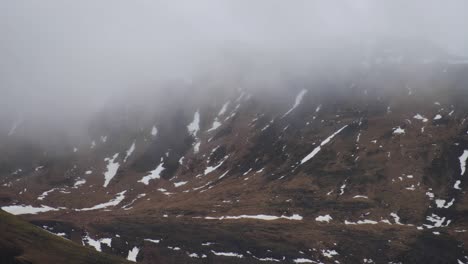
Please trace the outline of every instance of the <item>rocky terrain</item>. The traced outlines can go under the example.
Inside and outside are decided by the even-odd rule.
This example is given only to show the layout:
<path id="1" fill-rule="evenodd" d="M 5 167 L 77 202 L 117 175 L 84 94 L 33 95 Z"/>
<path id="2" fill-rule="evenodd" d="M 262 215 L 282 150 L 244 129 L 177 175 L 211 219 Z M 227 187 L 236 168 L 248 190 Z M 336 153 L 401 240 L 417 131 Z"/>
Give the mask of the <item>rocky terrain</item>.
<path id="1" fill-rule="evenodd" d="M 27 120 L 14 120 L 12 127 L 0 135 L 0 204 L 3 210 L 80 245 L 140 263 L 468 263 L 468 200 L 465 189 L 467 185 L 468 134 L 468 64 L 462 60 L 408 61 L 393 57 L 381 57 L 338 76 L 331 74 L 310 80 L 305 77 L 290 83 L 276 83 L 278 87 L 287 86 L 287 93 L 280 89 L 253 89 L 230 83 L 233 88 L 207 96 L 197 96 L 196 89 L 182 97 L 155 98 L 165 105 L 165 111 L 142 115 L 124 108 L 101 113 L 89 127 L 89 140 L 70 142 L 52 150 L 36 142 L 23 140 L 23 133 L 30 133 Z M 56 136 L 56 142 L 65 141 L 64 137 Z"/>

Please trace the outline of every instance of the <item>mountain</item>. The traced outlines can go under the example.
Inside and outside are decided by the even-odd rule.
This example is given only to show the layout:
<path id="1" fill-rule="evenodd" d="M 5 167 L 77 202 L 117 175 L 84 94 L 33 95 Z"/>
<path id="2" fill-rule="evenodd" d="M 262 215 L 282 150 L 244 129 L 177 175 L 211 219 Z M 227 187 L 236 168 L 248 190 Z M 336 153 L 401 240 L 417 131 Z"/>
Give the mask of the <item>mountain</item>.
<path id="1" fill-rule="evenodd" d="M 0 263 L 20 264 L 39 263 L 127 263 L 126 260 L 113 256 L 96 252 L 92 249 L 77 245 L 68 240 L 49 233 L 12 215 L 0 210 L 0 230 L 2 235 L 0 238 Z"/>
<path id="2" fill-rule="evenodd" d="M 101 112 L 90 125 L 87 139 L 71 141 L 64 135 L 55 135 L 46 143 L 25 139 L 25 133 L 32 133 L 27 120 L 17 121 L 0 138 L 0 204 L 5 211 L 18 215 L 28 222 L 80 244 L 91 246 L 100 251 L 144 263 L 467 263 L 468 200 L 465 195 L 466 164 L 468 157 L 468 65 L 462 61 L 425 60 L 407 61 L 402 57 L 387 52 L 385 56 L 362 62 L 357 69 L 287 79 L 281 82 L 258 82 L 247 87 L 239 87 L 237 83 L 225 82 L 230 89 L 209 93 L 187 88 L 183 94 L 169 94 L 163 98 L 145 98 L 139 103 L 145 105 L 153 99 L 164 105 L 157 111 L 136 111 L 137 107 L 123 105 Z M 191 85 L 217 86 L 224 82 L 205 80 Z M 51 249 L 47 256 L 60 258 L 61 252 Z M 28 242 L 18 240 L 18 247 Z M 19 232 L 22 227 L 11 227 Z"/>

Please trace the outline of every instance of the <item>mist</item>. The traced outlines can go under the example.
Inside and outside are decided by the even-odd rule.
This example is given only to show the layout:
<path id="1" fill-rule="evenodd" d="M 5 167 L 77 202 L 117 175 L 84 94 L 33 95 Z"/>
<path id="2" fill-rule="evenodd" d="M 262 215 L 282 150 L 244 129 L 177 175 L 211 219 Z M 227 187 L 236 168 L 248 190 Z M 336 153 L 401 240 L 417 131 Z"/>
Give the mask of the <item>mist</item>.
<path id="1" fill-rule="evenodd" d="M 369 0 L 325 1 L 269 1 L 265 0 L 249 1 L 125 1 L 121 0 L 83 1 L 19 1 L 0 2 L 0 33 L 2 37 L 0 44 L 0 126 L 9 129 L 16 120 L 34 120 L 39 124 L 72 125 L 79 126 L 102 109 L 117 102 L 133 99 L 135 104 L 150 94 L 156 103 L 162 100 L 168 90 L 177 95 L 177 85 L 166 85 L 171 81 L 182 83 L 181 94 L 191 90 L 204 94 L 203 84 L 198 83 L 198 87 L 191 87 L 195 80 L 209 78 L 221 80 L 215 89 L 239 88 L 227 83 L 223 86 L 223 78 L 234 80 L 241 75 L 244 79 L 257 78 L 280 80 L 284 73 L 301 74 L 326 67 L 338 67 L 343 60 L 352 61 L 353 50 L 364 50 L 377 41 L 386 40 L 405 47 L 424 43 L 435 46 L 451 55 L 468 56 L 467 12 L 468 1 L 373 1 Z"/>

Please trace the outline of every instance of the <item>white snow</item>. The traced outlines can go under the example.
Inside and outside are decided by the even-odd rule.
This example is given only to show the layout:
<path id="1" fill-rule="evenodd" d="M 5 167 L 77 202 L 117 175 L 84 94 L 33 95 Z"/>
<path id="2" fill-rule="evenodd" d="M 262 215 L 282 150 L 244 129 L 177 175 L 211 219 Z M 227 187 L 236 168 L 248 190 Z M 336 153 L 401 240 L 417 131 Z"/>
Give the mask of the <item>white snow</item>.
<path id="1" fill-rule="evenodd" d="M 135 246 L 133 249 L 128 252 L 127 260 L 131 261 L 136 262 L 136 259 L 140 249 L 139 248 Z"/>
<path id="2" fill-rule="evenodd" d="M 338 252 L 337 252 L 334 250 L 322 250 L 322 255 L 328 258 L 333 258 L 333 256 L 338 255 L 339 255 Z"/>
<path id="3" fill-rule="evenodd" d="M 457 180 L 454 185 L 454 189 L 461 190 L 460 186 L 461 182 L 460 180 Z"/>
<path id="4" fill-rule="evenodd" d="M 180 182 L 175 182 L 174 185 L 175 187 L 179 187 L 188 183 L 188 181 L 182 181 Z"/>
<path id="5" fill-rule="evenodd" d="M 220 110 L 217 116 L 214 120 L 211 128 L 207 130 L 209 132 L 215 130 L 221 126 L 223 124 L 219 121 L 218 117 L 222 116 L 226 111 L 228 104 L 229 106 L 229 101 L 225 103 Z"/>
<path id="6" fill-rule="evenodd" d="M 95 248 L 97 252 L 98 251 L 100 252 L 102 251 L 101 248 L 101 244 L 99 240 L 96 240 L 92 239 L 89 235 L 85 235 L 87 236 L 83 238 L 83 244 L 87 243 L 89 245 Z"/>
<path id="7" fill-rule="evenodd" d="M 359 198 L 368 199 L 368 196 L 360 195 L 356 195 L 352 198 L 355 199 Z"/>
<path id="8" fill-rule="evenodd" d="M 111 244 L 112 238 L 104 238 L 96 240 L 90 237 L 89 234 L 86 234 L 86 235 L 82 240 L 83 245 L 87 244 L 90 246 L 94 247 L 96 250 L 97 251 L 102 252 L 101 245 L 101 243 L 108 245 L 110 248 L 111 246 Z"/>
<path id="9" fill-rule="evenodd" d="M 437 114 L 434 118 L 434 120 L 438 120 L 442 118 L 443 117 L 439 114 Z"/>
<path id="10" fill-rule="evenodd" d="M 210 173 L 216 170 L 217 169 L 227 160 L 228 156 L 225 156 L 223 160 L 216 165 L 214 166 L 209 166 L 205 169 L 204 174 L 205 176 Z"/>
<path id="11" fill-rule="evenodd" d="M 230 252 L 218 252 L 211 250 L 212 253 L 217 256 L 235 257 L 240 258 L 242 258 L 245 257 L 241 254 Z"/>
<path id="12" fill-rule="evenodd" d="M 86 183 L 86 180 L 84 179 L 81 179 L 77 180 L 74 184 L 74 188 L 77 188 Z"/>
<path id="13" fill-rule="evenodd" d="M 112 158 L 107 158 L 103 160 L 108 162 L 107 167 L 107 171 L 104 173 L 105 181 L 103 185 L 103 187 L 107 187 L 107 186 L 112 179 L 116 174 L 120 165 L 117 161 L 116 163 L 115 161 L 120 153 L 116 153 Z"/>
<path id="14" fill-rule="evenodd" d="M 196 142 L 194 145 L 194 152 L 195 154 L 199 152 L 199 147 L 200 149 L 201 142 Z"/>
<path id="15" fill-rule="evenodd" d="M 294 105 L 282 116 L 284 117 L 294 110 L 297 106 L 299 106 L 303 98 L 303 96 L 308 92 L 306 91 L 308 90 L 304 89 L 299 92 L 299 93 L 296 97 Z"/>
<path id="16" fill-rule="evenodd" d="M 160 179 L 160 173 L 165 169 L 163 166 L 162 157 L 161 159 L 161 163 L 152 171 L 151 171 L 149 175 L 145 176 L 140 180 L 137 182 L 140 182 L 146 185 L 148 185 L 150 180 L 156 179 Z"/>
<path id="17" fill-rule="evenodd" d="M 135 198 L 129 203 L 121 207 L 122 208 L 125 210 L 129 210 L 133 208 L 131 206 L 139 199 L 146 196 L 146 194 L 144 193 L 140 194 L 138 194 L 136 198 Z"/>
<path id="18" fill-rule="evenodd" d="M 74 209 L 77 211 L 86 211 L 102 209 L 109 207 L 118 205 L 121 202 L 125 199 L 125 195 L 126 191 L 121 191 L 123 192 L 118 193 L 116 197 L 108 202 L 99 204 L 92 207 L 79 209 Z"/>
<path id="19" fill-rule="evenodd" d="M 215 130 L 221 126 L 221 124 L 216 117 L 215 120 L 214 120 L 211 128 L 207 130 L 209 132 Z"/>
<path id="20" fill-rule="evenodd" d="M 332 219 L 332 218 L 328 213 L 327 215 L 319 216 L 315 218 L 316 221 L 321 222 L 325 222 L 329 223 Z"/>
<path id="21" fill-rule="evenodd" d="M 107 136 L 101 136 L 101 141 L 104 143 L 108 142 L 107 141 Z"/>
<path id="22" fill-rule="evenodd" d="M 323 141 L 322 140 L 321 144 L 317 147 L 309 154 L 301 160 L 301 164 L 303 164 L 311 159 L 320 151 L 322 146 L 326 145 L 328 143 L 339 133 L 349 125 L 345 125 L 337 131 Z"/>
<path id="23" fill-rule="evenodd" d="M 399 135 L 404 134 L 405 134 L 405 130 L 400 127 L 395 127 L 397 128 L 394 128 L 393 134 Z"/>
<path id="24" fill-rule="evenodd" d="M 111 244 L 112 238 L 104 238 L 100 239 L 100 242 L 107 245 L 107 246 L 111 247 Z"/>
<path id="25" fill-rule="evenodd" d="M 366 220 L 358 220 L 357 222 L 353 222 L 345 220 L 345 224 L 348 225 L 365 224 L 375 224 L 379 223 L 377 221 L 365 219 Z"/>
<path id="26" fill-rule="evenodd" d="M 144 239 L 144 241 L 147 241 L 153 243 L 157 243 L 155 244 L 160 243 L 161 240 L 149 239 Z"/>
<path id="27" fill-rule="evenodd" d="M 419 114 L 416 114 L 413 118 L 418 120 L 422 120 L 422 122 L 426 122 L 429 120 L 423 116 Z"/>
<path id="28" fill-rule="evenodd" d="M 226 111 L 228 106 L 229 106 L 230 102 L 231 101 L 227 101 L 225 104 L 224 103 L 218 114 L 218 116 L 219 116 L 223 115 Z"/>
<path id="29" fill-rule="evenodd" d="M 268 221 L 281 219 L 294 220 L 301 220 L 304 218 L 303 217 L 297 214 L 293 214 L 293 215 L 289 217 L 283 215 L 278 217 L 278 216 L 260 214 L 258 215 L 249 215 L 231 216 L 211 217 L 205 217 L 205 219 L 211 219 L 209 220 L 215 219 L 220 220 L 229 219 L 227 220 L 246 219 L 251 219 L 264 220 Z"/>
<path id="30" fill-rule="evenodd" d="M 344 194 L 344 191 L 346 187 L 346 180 L 345 182 L 340 188 L 340 193 L 339 194 L 340 196 Z"/>
<path id="31" fill-rule="evenodd" d="M 298 259 L 294 259 L 293 262 L 296 263 L 317 263 L 314 261 L 309 259 L 303 258 L 296 258 Z"/>
<path id="32" fill-rule="evenodd" d="M 279 259 L 275 259 L 270 257 L 260 258 L 259 258 L 255 256 L 252 257 L 256 259 L 256 260 L 268 262 L 281 262 L 281 260 Z"/>
<path id="33" fill-rule="evenodd" d="M 123 161 L 125 163 L 128 158 L 128 156 L 129 158 L 134 151 L 135 149 L 135 140 L 127 151 L 126 154 L 126 155 Z"/>
<path id="34" fill-rule="evenodd" d="M 437 208 L 448 208 L 452 206 L 455 201 L 455 199 L 453 199 L 449 202 L 445 201 L 447 200 L 441 199 L 436 199 L 435 201 Z"/>
<path id="35" fill-rule="evenodd" d="M 395 223 L 399 225 L 403 225 L 400 221 L 400 217 L 395 213 L 391 212 L 393 213 L 390 213 L 390 217 L 391 215 L 394 219 Z"/>
<path id="36" fill-rule="evenodd" d="M 151 131 L 151 135 L 154 137 L 157 135 L 158 131 L 159 130 L 155 127 L 157 126 L 153 126 Z"/>
<path id="37" fill-rule="evenodd" d="M 43 200 L 48 194 L 55 191 L 56 190 L 58 189 L 56 188 L 54 188 L 50 190 L 43 192 L 40 196 L 39 195 L 37 199 L 39 200 Z"/>
<path id="38" fill-rule="evenodd" d="M 223 174 L 218 177 L 218 179 L 221 179 L 226 176 L 229 171 L 229 170 L 223 173 Z"/>
<path id="39" fill-rule="evenodd" d="M 89 175 L 93 173 L 91 172 L 93 171 L 89 170 L 84 173 L 87 175 Z"/>
<path id="40" fill-rule="evenodd" d="M 194 115 L 194 119 L 193 120 L 187 127 L 189 134 L 196 136 L 196 135 L 200 128 L 199 126 L 200 118 L 199 111 L 197 110 Z"/>
<path id="41" fill-rule="evenodd" d="M 450 224 L 451 220 L 447 220 L 446 224 L 444 225 L 443 225 L 446 219 L 445 217 L 441 217 L 435 214 L 430 215 L 432 216 L 428 216 L 427 215 L 426 220 L 433 223 L 433 225 L 424 224 L 424 226 L 425 226 L 430 229 L 436 227 L 440 227 L 447 226 Z"/>
<path id="42" fill-rule="evenodd" d="M 461 173 L 461 175 L 464 175 L 466 168 L 466 162 L 468 158 L 468 150 L 464 150 L 463 154 L 459 157 Z"/>
<path id="43" fill-rule="evenodd" d="M 41 207 L 35 207 L 28 205 L 12 205 L 8 206 L 4 206 L 0 208 L 5 211 L 14 215 L 31 214 L 35 214 L 43 212 L 53 211 L 57 211 L 60 209 L 49 207 L 50 206 L 41 205 Z"/>

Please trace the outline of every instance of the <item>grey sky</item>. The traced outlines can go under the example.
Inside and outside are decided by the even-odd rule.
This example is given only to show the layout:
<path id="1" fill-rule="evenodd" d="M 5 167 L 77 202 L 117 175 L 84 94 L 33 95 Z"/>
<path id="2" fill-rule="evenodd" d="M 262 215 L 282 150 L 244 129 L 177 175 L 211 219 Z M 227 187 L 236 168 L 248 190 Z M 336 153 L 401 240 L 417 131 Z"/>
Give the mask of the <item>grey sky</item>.
<path id="1" fill-rule="evenodd" d="M 190 79 L 198 74 L 214 71 L 228 63 L 229 57 L 223 57 L 226 53 L 253 58 L 258 54 L 292 64 L 298 61 L 311 59 L 314 55 L 314 47 L 323 47 L 343 41 L 356 43 L 369 41 L 383 36 L 422 38 L 436 43 L 452 54 L 468 55 L 468 1 L 459 0 L 439 1 L 385 1 L 359 0 L 331 1 L 297 0 L 290 1 L 268 0 L 240 1 L 230 0 L 168 1 L 118 0 L 48 0 L 36 1 L 16 0 L 0 2 L 0 93 L 0 111 L 4 114 L 41 115 L 90 114 L 123 92 L 158 89 L 157 80 L 177 78 Z"/>

